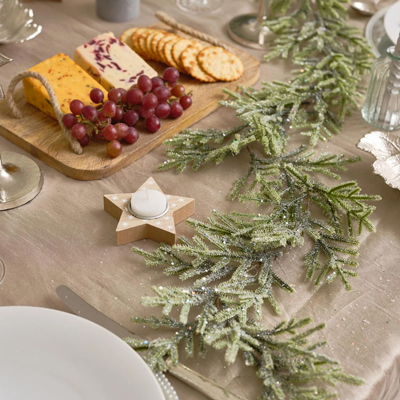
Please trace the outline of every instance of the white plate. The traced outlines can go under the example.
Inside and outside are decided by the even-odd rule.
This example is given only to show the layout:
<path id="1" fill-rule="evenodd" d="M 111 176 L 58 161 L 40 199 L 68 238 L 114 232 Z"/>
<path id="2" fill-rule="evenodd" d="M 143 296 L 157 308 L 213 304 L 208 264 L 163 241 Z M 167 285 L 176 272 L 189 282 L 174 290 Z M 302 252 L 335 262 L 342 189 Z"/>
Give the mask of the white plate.
<path id="1" fill-rule="evenodd" d="M 385 15 L 384 22 L 385 29 L 389 37 L 394 44 L 396 44 L 399 37 L 400 29 L 400 0 L 391 6 Z"/>
<path id="2" fill-rule="evenodd" d="M 32 307 L 0 307 L 0 400 L 7 400 L 144 400 L 161 400 L 165 399 L 154 375 L 139 355 L 122 340 L 107 330 L 85 319 L 66 313 L 48 309 Z"/>

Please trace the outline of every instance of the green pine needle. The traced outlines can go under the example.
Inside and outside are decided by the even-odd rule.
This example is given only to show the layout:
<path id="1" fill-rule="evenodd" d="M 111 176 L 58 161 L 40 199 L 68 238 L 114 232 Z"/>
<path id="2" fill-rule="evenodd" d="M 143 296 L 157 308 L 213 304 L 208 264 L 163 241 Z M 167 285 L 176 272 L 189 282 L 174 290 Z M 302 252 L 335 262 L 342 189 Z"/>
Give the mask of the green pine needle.
<path id="1" fill-rule="evenodd" d="M 185 285 L 153 287 L 154 295 L 142 298 L 143 305 L 162 308 L 162 317 L 132 318 L 132 322 L 173 330 L 173 335 L 149 341 L 126 339 L 132 347 L 146 352 L 145 359 L 154 371 L 164 371 L 170 363 L 177 363 L 183 348 L 188 357 L 205 356 L 209 347 L 224 352 L 225 362 L 230 364 L 242 358 L 247 366 L 252 367 L 264 385 L 259 400 L 319 400 L 335 398 L 338 394 L 328 388 L 341 383 L 359 385 L 364 382 L 359 378 L 345 373 L 337 362 L 315 351 L 327 343 L 319 341 L 310 342 L 310 337 L 323 329 L 324 323 L 309 327 L 311 319 L 282 321 L 274 327 L 265 327 L 259 321 L 267 308 L 280 315 L 280 306 L 275 292 L 280 289 L 293 293 L 295 289 L 275 270 L 275 262 L 285 253 L 301 247 L 307 239 L 313 246 L 304 256 L 304 276 L 317 285 L 340 281 L 347 290 L 352 290 L 350 280 L 356 276 L 359 241 L 354 237 L 365 229 L 371 232 L 375 230 L 370 217 L 375 208 L 369 202 L 379 200 L 379 196 L 363 194 L 356 181 L 341 181 L 340 173 L 360 158 L 347 158 L 341 154 L 316 153 L 310 148 L 340 133 L 344 119 L 354 109 L 362 96 L 360 82 L 362 74 L 369 70 L 372 54 L 360 31 L 346 23 L 346 0 L 271 0 L 271 13 L 266 23 L 276 36 L 264 61 L 279 57 L 291 59 L 295 67 L 291 81 L 264 82 L 260 89 L 239 87 L 239 92 L 225 91 L 230 97 L 221 104 L 234 110 L 241 124 L 231 129 L 188 129 L 166 142 L 168 159 L 158 169 L 163 170 L 174 168 L 181 172 L 190 166 L 196 170 L 208 162 L 219 163 L 244 151 L 249 152 L 250 165 L 244 175 L 235 182 L 229 196 L 231 200 L 250 201 L 260 206 L 260 214 L 237 213 L 223 214 L 216 211 L 207 221 L 187 220 L 196 232 L 192 239 L 181 237 L 180 243 L 173 246 L 163 244 L 150 254 L 134 246 L 133 251 L 145 258 L 148 266 L 161 266 L 165 275 L 177 275 Z M 288 142 L 294 134 L 307 138 L 309 145 L 287 152 Z"/>

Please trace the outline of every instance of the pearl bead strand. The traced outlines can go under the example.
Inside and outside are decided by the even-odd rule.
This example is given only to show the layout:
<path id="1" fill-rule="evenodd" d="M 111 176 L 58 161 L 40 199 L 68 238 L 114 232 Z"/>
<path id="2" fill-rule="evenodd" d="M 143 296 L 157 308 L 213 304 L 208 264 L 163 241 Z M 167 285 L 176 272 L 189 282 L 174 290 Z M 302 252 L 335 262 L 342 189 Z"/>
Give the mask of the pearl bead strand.
<path id="1" fill-rule="evenodd" d="M 155 375 L 158 381 L 165 396 L 165 400 L 179 400 L 179 398 L 175 390 L 167 378 L 164 373 L 160 372 L 161 373 L 156 373 Z"/>

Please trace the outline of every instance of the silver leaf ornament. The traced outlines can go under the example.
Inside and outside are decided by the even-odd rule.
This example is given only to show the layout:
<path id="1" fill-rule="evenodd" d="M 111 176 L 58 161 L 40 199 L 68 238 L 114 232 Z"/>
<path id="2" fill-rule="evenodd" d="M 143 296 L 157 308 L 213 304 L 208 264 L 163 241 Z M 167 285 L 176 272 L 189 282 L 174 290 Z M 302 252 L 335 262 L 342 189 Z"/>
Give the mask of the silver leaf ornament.
<path id="1" fill-rule="evenodd" d="M 374 155 L 377 159 L 373 164 L 374 173 L 375 173 L 383 177 L 386 183 L 393 188 L 400 189 L 400 137 L 392 133 L 377 131 L 373 131 L 362 138 L 357 145 L 357 147 Z"/>

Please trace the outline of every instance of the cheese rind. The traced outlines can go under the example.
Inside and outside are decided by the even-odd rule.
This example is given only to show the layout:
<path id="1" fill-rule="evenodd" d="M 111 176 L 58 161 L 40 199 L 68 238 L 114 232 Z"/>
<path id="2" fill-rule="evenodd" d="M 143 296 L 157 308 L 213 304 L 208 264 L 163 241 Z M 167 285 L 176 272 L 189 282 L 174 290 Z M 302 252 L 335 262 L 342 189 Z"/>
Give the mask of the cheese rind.
<path id="1" fill-rule="evenodd" d="M 98 36 L 80 46 L 75 50 L 74 57 L 75 62 L 79 65 L 108 91 L 114 88 L 121 88 L 128 90 L 136 83 L 139 76 L 146 75 L 151 78 L 158 75 L 156 71 L 150 66 L 128 46 L 117 38 L 110 32 L 98 35 Z"/>
<path id="2" fill-rule="evenodd" d="M 53 89 L 57 97 L 61 110 L 65 113 L 70 113 L 69 105 L 72 100 L 76 99 L 80 100 L 86 105 L 96 105 L 90 100 L 89 93 L 94 88 L 99 87 L 98 83 L 71 59 L 66 54 L 58 54 L 40 63 L 29 69 L 30 71 L 34 71 L 39 73 L 46 77 Z M 52 107 L 49 96 L 46 89 L 39 80 L 32 78 L 24 78 L 23 83 L 26 101 L 52 117 L 56 119 L 56 116 Z"/>

